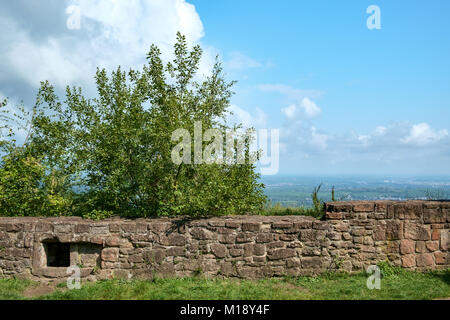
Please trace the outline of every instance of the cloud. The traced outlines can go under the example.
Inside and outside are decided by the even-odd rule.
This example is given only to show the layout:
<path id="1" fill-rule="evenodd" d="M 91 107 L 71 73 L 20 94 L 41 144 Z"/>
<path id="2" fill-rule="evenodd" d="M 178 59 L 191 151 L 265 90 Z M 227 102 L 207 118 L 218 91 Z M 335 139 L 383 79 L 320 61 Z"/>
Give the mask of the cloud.
<path id="1" fill-rule="evenodd" d="M 194 6 L 184 0 L 134 0 L 120 1 L 76 0 L 68 1 L 42 0 L 38 2 L 25 0 L 0 2 L 0 40 L 2 44 L 0 51 L 0 86 L 7 95 L 20 97 L 34 95 L 42 80 L 48 80 L 60 89 L 68 85 L 79 85 L 89 89 L 94 87 L 94 76 L 97 65 L 111 70 L 120 65 L 126 70 L 131 67 L 138 68 L 145 62 L 145 56 L 153 42 L 157 44 L 163 53 L 163 59 L 167 60 L 172 57 L 172 48 L 177 30 L 185 34 L 190 45 L 199 43 L 204 35 L 203 24 Z M 80 30 L 71 30 L 67 28 L 67 20 L 70 16 L 66 13 L 66 8 L 74 4 L 80 8 Z M 214 61 L 214 48 L 207 47 L 199 69 L 199 74 L 207 74 Z"/>
<path id="2" fill-rule="evenodd" d="M 322 149 L 324 150 L 328 147 L 327 142 L 329 138 L 329 137 L 327 134 L 319 133 L 315 127 L 311 127 L 311 144 L 317 146 Z"/>
<path id="3" fill-rule="evenodd" d="M 261 62 L 253 59 L 246 55 L 242 53 L 237 51 L 232 51 L 229 55 L 230 58 L 224 62 L 224 65 L 225 69 L 232 71 L 237 70 L 241 70 L 254 68 L 269 67 L 273 65 L 269 62 Z"/>
<path id="4" fill-rule="evenodd" d="M 316 117 L 321 113 L 321 109 L 317 105 L 312 99 L 318 98 L 323 95 L 323 91 L 317 90 L 308 90 L 298 89 L 282 84 L 261 84 L 256 86 L 258 90 L 271 93 L 273 92 L 281 94 L 284 98 L 285 103 L 289 105 L 288 106 L 281 108 L 281 112 L 288 121 L 304 118 L 310 119 Z"/>
<path id="5" fill-rule="evenodd" d="M 415 125 L 413 125 L 408 136 L 400 140 L 404 143 L 409 144 L 413 144 L 417 145 L 422 146 L 434 143 L 448 136 L 448 131 L 444 129 L 439 131 L 436 131 L 430 128 L 430 126 L 426 123 L 422 123 Z"/>
<path id="6" fill-rule="evenodd" d="M 288 118 L 294 118 L 294 117 L 297 112 L 297 106 L 293 104 L 285 108 L 281 109 L 282 113 Z"/>
<path id="7" fill-rule="evenodd" d="M 444 168 L 442 164 L 450 161 L 450 137 L 446 129 L 436 129 L 425 123 L 414 124 L 409 122 L 398 122 L 376 127 L 368 133 L 360 133 L 353 131 L 349 131 L 341 133 L 322 131 L 308 121 L 297 120 L 295 121 L 286 121 L 280 131 L 281 143 L 281 156 L 284 161 L 280 164 L 281 171 L 301 166 L 315 172 L 378 173 L 394 172 L 403 173 L 426 173 L 444 171 L 448 172 L 448 168 Z"/>
<path id="8" fill-rule="evenodd" d="M 236 105 L 232 104 L 229 109 L 233 114 L 228 116 L 227 123 L 231 124 L 237 124 L 241 123 L 244 128 L 267 128 L 267 114 L 259 108 L 256 108 L 255 113 L 256 114 L 252 114 Z"/>
<path id="9" fill-rule="evenodd" d="M 450 154 L 450 138 L 447 129 L 434 129 L 427 123 L 414 124 L 406 121 L 377 126 L 370 132 L 361 133 L 351 130 L 343 133 L 327 132 L 318 128 L 314 120 L 322 111 L 312 99 L 303 96 L 308 92 L 283 85 L 260 85 L 260 89 L 267 91 L 277 91 L 291 99 L 296 101 L 281 109 L 284 119 L 280 134 L 281 142 L 284 147 L 285 155 L 289 157 L 295 156 L 304 157 L 318 156 L 333 157 L 333 161 L 359 159 L 370 156 L 376 159 L 392 160 L 408 158 L 412 153 L 437 152 L 446 148 Z"/>
<path id="10" fill-rule="evenodd" d="M 308 98 L 304 98 L 297 104 L 292 104 L 285 108 L 282 108 L 281 111 L 288 119 L 293 119 L 298 117 L 302 117 L 311 118 L 318 116 L 320 114 L 321 110 L 313 101 Z"/>

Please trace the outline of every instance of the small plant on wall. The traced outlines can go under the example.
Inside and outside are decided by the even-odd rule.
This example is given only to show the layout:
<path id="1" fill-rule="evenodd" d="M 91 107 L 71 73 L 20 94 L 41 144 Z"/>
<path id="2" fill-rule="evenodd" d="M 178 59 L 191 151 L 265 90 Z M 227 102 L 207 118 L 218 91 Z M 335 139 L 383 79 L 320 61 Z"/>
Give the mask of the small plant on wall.
<path id="1" fill-rule="evenodd" d="M 311 196 L 315 212 L 315 217 L 318 218 L 323 218 L 324 214 L 324 202 L 319 198 L 318 194 L 322 186 L 322 184 L 320 184 L 313 189 Z"/>

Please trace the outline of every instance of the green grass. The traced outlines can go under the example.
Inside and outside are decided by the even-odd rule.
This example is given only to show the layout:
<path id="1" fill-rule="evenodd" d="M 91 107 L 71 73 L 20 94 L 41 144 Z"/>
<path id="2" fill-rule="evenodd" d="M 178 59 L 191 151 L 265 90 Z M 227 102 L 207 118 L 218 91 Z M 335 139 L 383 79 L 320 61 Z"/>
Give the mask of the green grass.
<path id="1" fill-rule="evenodd" d="M 322 184 L 315 187 L 312 192 L 311 197 L 313 203 L 313 207 L 297 206 L 293 207 L 291 206 L 287 207 L 283 206 L 279 203 L 273 205 L 270 201 L 266 206 L 259 214 L 269 216 L 277 216 L 296 215 L 311 216 L 320 219 L 324 216 L 324 202 L 320 199 L 318 195 Z M 333 193 L 334 195 L 334 188 Z"/>
<path id="2" fill-rule="evenodd" d="M 361 273 L 356 275 L 340 274 L 327 274 L 316 277 L 282 278 L 273 278 L 254 281 L 234 279 L 206 279 L 201 277 L 156 279 L 152 281 L 136 280 L 109 280 L 84 284 L 80 290 L 67 290 L 58 285 L 53 293 L 33 299 L 75 299 L 79 300 L 98 299 L 149 299 L 153 300 L 178 299 L 218 300 L 239 299 L 245 300 L 274 299 L 284 300 L 307 299 L 429 299 L 450 297 L 450 270 L 438 272 L 428 273 L 420 273 L 405 271 L 384 272 L 385 276 L 381 280 L 381 290 L 369 290 L 366 285 L 367 275 Z M 0 299 L 22 299 L 21 292 L 33 283 L 28 281 L 0 279 Z"/>
<path id="3" fill-rule="evenodd" d="M 316 217 L 320 216 L 320 212 L 318 212 L 315 208 L 301 207 L 288 207 L 275 206 L 271 207 L 265 208 L 262 211 L 258 212 L 258 215 L 271 216 L 277 216 L 296 215 L 309 216 Z"/>
<path id="4" fill-rule="evenodd" d="M 36 284 L 31 281 L 27 280 L 11 279 L 0 279 L 0 300 L 15 300 L 24 299 L 22 295 L 23 291 L 27 288 Z"/>

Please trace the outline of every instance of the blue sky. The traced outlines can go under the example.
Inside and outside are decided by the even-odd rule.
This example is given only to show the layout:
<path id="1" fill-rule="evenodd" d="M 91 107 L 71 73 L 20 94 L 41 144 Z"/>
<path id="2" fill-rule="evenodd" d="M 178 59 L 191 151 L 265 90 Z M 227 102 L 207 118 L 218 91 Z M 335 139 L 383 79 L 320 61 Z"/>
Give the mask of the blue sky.
<path id="1" fill-rule="evenodd" d="M 258 128 L 280 128 L 280 173 L 326 173 L 450 174 L 450 36 L 450 1 L 362 1 L 297 1 L 178 0 L 92 1 L 84 0 L 64 1 L 42 0 L 39 6 L 25 0 L 0 4 L 0 27 L 5 31 L 0 36 L 3 46 L 0 50 L 0 95 L 31 104 L 40 78 L 47 78 L 61 88 L 70 83 L 90 88 L 94 67 L 100 65 L 112 69 L 115 65 L 140 66 L 150 43 L 157 43 L 164 52 L 169 52 L 177 29 L 186 34 L 192 44 L 199 43 L 205 48 L 205 58 L 200 71 L 207 72 L 215 54 L 220 54 L 228 78 L 238 80 L 232 102 L 236 120 Z M 68 17 L 66 10 L 71 4 L 81 8 L 81 29 L 69 31 L 65 23 Z M 381 30 L 369 30 L 366 25 L 368 5 L 377 5 L 381 11 Z"/>
<path id="2" fill-rule="evenodd" d="M 450 21 L 445 17 L 450 8 L 450 1 L 281 1 L 275 3 L 267 1 L 194 1 L 205 27 L 204 41 L 226 52 L 237 51 L 259 62 L 260 66 L 230 73 L 240 81 L 233 102 L 252 113 L 258 108 L 267 113 L 269 127 L 283 127 L 284 117 L 280 109 L 295 101 L 274 92 L 266 93 L 254 88 L 261 84 L 275 84 L 287 86 L 293 89 L 323 92 L 314 101 L 321 110 L 318 116 L 304 121 L 327 134 L 337 134 L 348 135 L 351 130 L 362 136 L 369 135 L 378 127 L 395 126 L 395 123 L 408 122 L 412 125 L 427 124 L 434 133 L 449 129 L 450 120 Z M 423 151 L 424 156 L 413 165 L 409 164 L 416 153 L 421 153 L 420 148 L 427 149 L 424 142 L 414 150 L 392 151 L 399 154 L 393 159 L 383 157 L 365 166 L 360 163 L 338 164 L 333 172 L 383 172 L 383 166 L 387 165 L 386 170 L 392 172 L 402 171 L 412 173 L 449 172 L 448 162 L 433 162 L 427 150 Z M 366 25 L 367 17 L 366 8 L 372 4 L 379 5 L 381 12 L 381 30 L 369 30 Z M 323 171 L 305 160 L 306 168 L 295 168 L 295 159 L 287 164 L 286 172 L 307 172 L 309 168 L 318 173 Z M 441 143 L 442 152 L 448 152 L 448 140 L 443 133 Z M 350 157 L 367 161 L 356 149 Z M 399 149 L 406 147 L 393 145 L 378 152 L 390 153 L 389 148 Z M 328 172 L 327 161 L 320 160 L 324 170 Z M 392 139 L 402 139 L 398 135 L 392 133 Z M 334 156 L 325 152 L 319 156 Z"/>

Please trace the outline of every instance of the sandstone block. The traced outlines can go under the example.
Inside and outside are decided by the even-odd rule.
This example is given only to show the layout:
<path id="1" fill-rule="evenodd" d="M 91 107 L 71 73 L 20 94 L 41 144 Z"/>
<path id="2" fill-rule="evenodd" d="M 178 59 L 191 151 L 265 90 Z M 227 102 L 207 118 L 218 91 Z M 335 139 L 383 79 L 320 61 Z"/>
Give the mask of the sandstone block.
<path id="1" fill-rule="evenodd" d="M 267 253 L 267 258 L 270 260 L 275 260 L 284 259 L 297 256 L 296 255 L 296 251 L 293 249 L 276 249 L 272 250 L 269 250 Z"/>
<path id="2" fill-rule="evenodd" d="M 406 239 L 419 240 L 426 241 L 431 239 L 431 229 L 424 226 L 416 222 L 412 222 L 406 221 L 405 224 L 405 229 L 404 236 Z"/>
<path id="3" fill-rule="evenodd" d="M 395 212 L 395 218 L 403 220 L 418 220 L 421 218 L 423 211 L 422 204 L 408 203 L 402 203 L 400 204 L 395 204 L 394 210 Z"/>
<path id="4" fill-rule="evenodd" d="M 201 240 L 212 240 L 217 238 L 217 235 L 214 233 L 210 231 L 199 227 L 195 227 L 190 230 L 190 233 L 194 239 Z"/>
<path id="5" fill-rule="evenodd" d="M 443 251 L 449 251 L 450 249 L 450 230 L 448 229 L 446 230 L 442 230 L 441 233 L 440 244 L 442 252 Z"/>
<path id="6" fill-rule="evenodd" d="M 321 258 L 319 257 L 303 257 L 305 258 L 301 258 L 301 260 L 302 268 L 306 269 L 313 268 L 320 268 L 321 266 Z"/>
<path id="7" fill-rule="evenodd" d="M 416 266 L 415 255 L 413 254 L 410 254 L 402 256 L 402 267 L 407 268 L 411 268 Z"/>
<path id="8" fill-rule="evenodd" d="M 403 221 L 389 220 L 387 221 L 386 222 L 386 239 L 389 240 L 399 240 L 403 238 Z"/>
<path id="9" fill-rule="evenodd" d="M 119 251 L 119 249 L 117 248 L 105 248 L 102 250 L 101 257 L 103 261 L 111 262 L 115 262 L 118 261 Z"/>
<path id="10" fill-rule="evenodd" d="M 338 220 L 342 219 L 342 213 L 340 212 L 327 212 L 326 214 L 326 218 L 332 220 Z"/>
<path id="11" fill-rule="evenodd" d="M 415 252 L 415 242 L 412 240 L 407 239 L 403 239 L 400 243 L 400 253 L 403 254 L 410 254 Z"/>
<path id="12" fill-rule="evenodd" d="M 418 253 L 426 253 L 427 251 L 426 245 L 425 241 L 418 241 L 417 240 L 416 245 L 415 251 Z"/>
<path id="13" fill-rule="evenodd" d="M 419 254 L 416 256 L 417 266 L 420 267 L 429 267 L 433 266 L 434 263 L 433 258 L 433 254 L 427 253 L 422 253 L 424 254 Z"/>
<path id="14" fill-rule="evenodd" d="M 448 264 L 447 257 L 448 253 L 446 252 L 435 252 L 434 255 L 435 259 L 435 263 L 438 265 L 443 265 Z"/>
<path id="15" fill-rule="evenodd" d="M 227 249 L 225 245 L 221 244 L 211 244 L 210 248 L 212 253 L 218 258 L 224 258 L 226 255 Z"/>
<path id="16" fill-rule="evenodd" d="M 426 223 L 445 223 L 446 221 L 446 215 L 438 208 L 436 209 L 424 209 L 423 217 L 423 221 Z"/>
<path id="17" fill-rule="evenodd" d="M 256 237 L 256 242 L 259 243 L 267 243 L 273 241 L 273 234 L 269 233 L 258 233 Z"/>
<path id="18" fill-rule="evenodd" d="M 375 209 L 375 205 L 372 201 L 372 203 L 366 203 L 360 202 L 362 203 L 358 203 L 353 206 L 353 211 L 356 212 L 373 212 Z"/>
<path id="19" fill-rule="evenodd" d="M 260 229 L 260 223 L 253 222 L 249 222 L 247 223 L 242 223 L 241 229 L 243 230 L 241 231 L 259 231 Z"/>
<path id="20" fill-rule="evenodd" d="M 439 241 L 429 241 L 427 242 L 426 243 L 426 247 L 428 251 L 433 252 L 439 250 Z"/>

